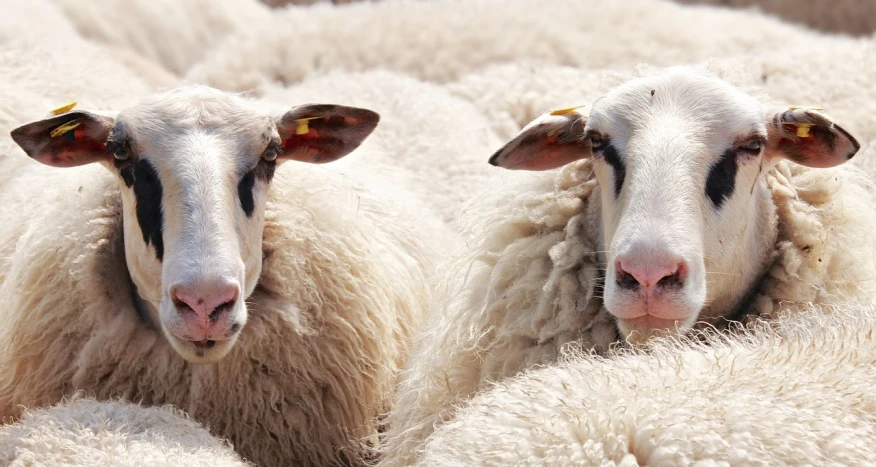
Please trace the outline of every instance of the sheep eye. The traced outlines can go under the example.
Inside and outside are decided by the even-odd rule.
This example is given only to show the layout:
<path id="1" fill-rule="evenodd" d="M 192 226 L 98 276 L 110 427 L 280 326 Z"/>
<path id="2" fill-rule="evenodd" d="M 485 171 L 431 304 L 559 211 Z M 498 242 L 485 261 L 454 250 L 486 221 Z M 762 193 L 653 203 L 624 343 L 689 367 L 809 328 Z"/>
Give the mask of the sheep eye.
<path id="1" fill-rule="evenodd" d="M 283 150 L 281 143 L 277 142 L 272 142 L 265 150 L 262 156 L 263 159 L 270 162 L 276 160 L 278 156 Z"/>
<path id="2" fill-rule="evenodd" d="M 588 135 L 591 142 L 591 151 L 599 151 L 605 148 L 607 144 L 607 139 L 595 132 Z"/>
<path id="3" fill-rule="evenodd" d="M 108 141 L 106 150 L 112 153 L 115 159 L 120 161 L 124 161 L 130 159 L 130 147 L 126 144 L 113 141 Z"/>
<path id="4" fill-rule="evenodd" d="M 764 143 L 761 139 L 752 139 L 739 146 L 739 149 L 749 152 L 754 153 L 758 153 L 762 150 Z"/>

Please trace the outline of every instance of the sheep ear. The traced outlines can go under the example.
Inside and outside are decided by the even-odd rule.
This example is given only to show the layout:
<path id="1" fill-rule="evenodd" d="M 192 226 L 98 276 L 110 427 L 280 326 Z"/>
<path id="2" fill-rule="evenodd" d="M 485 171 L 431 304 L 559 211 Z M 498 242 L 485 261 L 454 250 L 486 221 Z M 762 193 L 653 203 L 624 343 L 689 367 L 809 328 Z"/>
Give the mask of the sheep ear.
<path id="1" fill-rule="evenodd" d="M 591 143 L 584 133 L 587 117 L 574 109 L 565 109 L 543 115 L 528 125 L 517 135 L 491 156 L 489 163 L 495 166 L 513 170 L 543 171 L 559 167 L 591 155 Z"/>
<path id="2" fill-rule="evenodd" d="M 12 139 L 32 158 L 46 165 L 57 167 L 71 167 L 109 159 L 113 157 L 105 152 L 105 144 L 115 120 L 111 117 L 86 111 L 73 111 L 30 123 L 14 129 L 11 133 Z"/>
<path id="3" fill-rule="evenodd" d="M 817 168 L 825 168 L 839 165 L 851 159 L 861 147 L 854 137 L 836 123 L 828 116 L 814 109 L 792 108 L 785 111 L 776 113 L 771 119 L 768 125 L 768 140 L 765 154 L 769 158 L 786 158 L 802 165 Z"/>
<path id="4" fill-rule="evenodd" d="M 353 151 L 371 134 L 379 122 L 379 114 L 366 109 L 326 104 L 308 104 L 293 108 L 277 120 L 276 124 L 285 150 L 278 158 L 313 163 L 327 163 L 341 158 Z"/>

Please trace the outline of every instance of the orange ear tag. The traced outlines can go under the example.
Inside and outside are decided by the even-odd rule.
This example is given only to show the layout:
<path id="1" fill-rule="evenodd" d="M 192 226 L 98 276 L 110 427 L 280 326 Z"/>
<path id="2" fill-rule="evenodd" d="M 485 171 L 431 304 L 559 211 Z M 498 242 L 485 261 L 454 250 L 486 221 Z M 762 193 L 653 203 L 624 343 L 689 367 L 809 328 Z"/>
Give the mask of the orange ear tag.
<path id="1" fill-rule="evenodd" d="M 65 134 L 78 127 L 81 123 L 79 119 L 75 119 L 59 126 L 50 132 L 50 137 L 54 138 Z"/>
<path id="2" fill-rule="evenodd" d="M 53 115 L 59 115 L 68 112 L 74 108 L 79 103 L 75 101 L 70 103 L 52 110 L 49 112 Z"/>

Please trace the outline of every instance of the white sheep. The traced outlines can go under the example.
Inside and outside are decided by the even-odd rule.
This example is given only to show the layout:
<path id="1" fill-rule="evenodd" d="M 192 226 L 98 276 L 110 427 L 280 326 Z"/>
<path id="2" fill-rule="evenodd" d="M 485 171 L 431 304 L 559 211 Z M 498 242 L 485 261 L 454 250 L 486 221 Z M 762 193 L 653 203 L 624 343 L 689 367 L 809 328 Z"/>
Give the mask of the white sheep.
<path id="1" fill-rule="evenodd" d="M 368 159 L 353 158 L 340 160 L 338 166 L 355 165 L 378 171 L 381 177 L 393 180 L 394 187 L 401 187 L 417 197 L 409 200 L 416 211 L 428 207 L 437 212 L 445 223 L 454 227 L 459 209 L 495 175 L 495 169 L 484 162 L 483 155 L 503 142 L 489 128 L 489 123 L 470 102 L 454 96 L 438 85 L 422 82 L 400 73 L 385 71 L 372 71 L 360 73 L 329 73 L 303 82 L 291 88 L 268 86 L 263 89 L 261 102 L 302 102 L 307 100 L 328 101 L 343 95 L 347 104 L 371 109 L 381 114 L 380 137 L 368 142 L 379 146 L 378 150 L 370 151 Z"/>
<path id="2" fill-rule="evenodd" d="M 683 333 L 694 326 L 720 326 L 746 316 L 772 316 L 803 303 L 840 304 L 847 298 L 876 297 L 876 254 L 869 239 L 876 222 L 876 189 L 865 173 L 850 165 L 827 170 L 848 160 L 859 149 L 855 139 L 823 113 L 808 109 L 790 110 L 767 101 L 755 91 L 745 92 L 712 74 L 687 68 L 673 68 L 624 82 L 593 103 L 592 108 L 576 107 L 547 112 L 525 128 L 489 159 L 495 166 L 544 172 L 518 175 L 479 194 L 462 222 L 470 236 L 470 251 L 447 270 L 443 296 L 424 324 L 402 378 L 389 419 L 386 465 L 407 465 L 435 426 L 452 416 L 453 409 L 487 385 L 537 365 L 555 361 L 563 345 L 572 342 L 603 352 L 617 340 L 644 341 L 654 334 Z"/>
<path id="3" fill-rule="evenodd" d="M 227 90 L 252 90 L 270 82 L 295 83 L 312 74 L 335 70 L 354 71 L 380 68 L 401 71 L 429 81 L 447 82 L 488 65 L 524 61 L 537 65 L 552 64 L 594 69 L 609 67 L 622 70 L 644 61 L 662 66 L 773 49 L 785 46 L 803 48 L 825 36 L 752 12 L 706 7 L 697 8 L 659 0 L 616 1 L 608 0 L 556 0 L 548 2 L 533 0 L 472 0 L 461 3 L 453 0 L 418 1 L 414 0 L 388 1 L 336 5 L 320 5 L 280 9 L 258 27 L 242 27 L 220 42 L 185 76 L 189 81 L 209 84 Z M 855 44 L 851 38 L 834 38 L 840 44 Z"/>
<path id="4" fill-rule="evenodd" d="M 104 44 L 138 53 L 165 68 L 176 75 L 182 75 L 210 49 L 226 36 L 240 28 L 257 28 L 269 19 L 270 9 L 257 0 L 207 0 L 178 2 L 171 0 L 134 0 L 122 2 L 111 0 L 93 0 L 85 3 L 68 0 L 51 0 L 58 5 L 83 36 Z"/>
<path id="5" fill-rule="evenodd" d="M 865 141 L 876 138 L 876 89 L 871 84 L 870 76 L 876 75 L 876 38 L 854 41 L 826 36 L 805 42 L 806 47 L 799 47 L 794 43 L 783 44 L 773 49 L 738 56 L 707 60 L 701 63 L 724 74 L 733 75 L 734 82 L 761 88 L 777 100 L 821 106 L 827 108 L 833 116 L 846 123 L 848 130 Z M 634 75 L 626 71 L 558 66 L 535 66 L 525 63 L 511 63 L 488 67 L 468 74 L 445 85 L 454 95 L 470 101 L 491 120 L 493 128 L 504 138 L 509 138 L 544 111 L 562 103 L 591 100 Z M 639 74 L 647 72 L 649 65 L 639 64 Z"/>
<path id="6" fill-rule="evenodd" d="M 876 382 L 876 311 L 871 303 L 831 311 L 813 310 L 776 323 L 757 325 L 755 332 L 730 338 L 710 333 L 698 343 L 665 340 L 642 352 L 632 352 L 608 359 L 573 353 L 557 364 L 510 379 L 478 395 L 428 439 L 418 465 L 431 467 L 469 465 L 492 466 L 520 465 L 541 466 L 576 465 L 630 466 L 741 465 L 866 465 L 876 459 L 876 393 L 871 389 Z"/>
<path id="7" fill-rule="evenodd" d="M 25 411 L 19 421 L 0 427 L 0 464 L 16 466 L 37 465 L 92 466 L 153 466 L 158 465 L 218 467 L 247 465 L 227 443 L 211 435 L 209 431 L 178 410 L 169 406 L 159 407 L 144 407 L 120 401 L 98 401 L 81 398 L 75 398 L 52 407 Z"/>
<path id="8" fill-rule="evenodd" d="M 191 87 L 155 95 L 118 113 L 71 109 L 13 130 L 13 138 L 35 160 L 64 170 L 33 163 L 20 167 L 0 188 L 0 311 L 0 416 L 19 416 L 20 408 L 52 405 L 75 390 L 100 399 L 122 398 L 146 404 L 173 404 L 233 443 L 244 458 L 263 465 L 361 464 L 374 437 L 411 337 L 432 297 L 427 283 L 453 237 L 429 208 L 409 202 L 412 194 L 392 185 L 397 178 L 380 176 L 393 161 L 379 151 L 433 137 L 421 132 L 406 133 L 399 128 L 405 119 L 389 120 L 385 135 L 371 138 L 355 154 L 360 163 L 324 168 L 309 163 L 328 163 L 354 150 L 378 124 L 378 114 L 361 108 L 310 104 L 289 108 L 287 102 L 275 102 L 282 110 L 272 116 L 257 109 L 267 105 L 205 87 Z M 398 101 L 401 116 L 408 102 Z M 16 151 L 9 159 L 27 157 Z"/>
<path id="9" fill-rule="evenodd" d="M 5 0 L 0 18 L 0 100 L 0 129 L 6 133 L 13 126 L 33 117 L 33 109 L 45 109 L 77 99 L 81 105 L 97 108 L 111 108 L 134 104 L 137 96 L 154 92 L 156 88 L 171 85 L 176 79 L 169 78 L 160 68 L 124 49 L 96 44 L 81 37 L 59 9 L 48 0 Z"/>

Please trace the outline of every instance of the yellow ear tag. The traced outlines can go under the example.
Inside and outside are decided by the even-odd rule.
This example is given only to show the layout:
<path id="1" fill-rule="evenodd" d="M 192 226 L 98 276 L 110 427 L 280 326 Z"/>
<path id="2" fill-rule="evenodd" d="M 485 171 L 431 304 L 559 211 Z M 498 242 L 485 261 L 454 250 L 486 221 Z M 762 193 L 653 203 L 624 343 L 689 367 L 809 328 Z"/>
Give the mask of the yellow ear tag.
<path id="1" fill-rule="evenodd" d="M 814 125 L 810 124 L 802 123 L 798 123 L 794 125 L 798 126 L 797 127 L 796 135 L 799 137 L 809 137 L 810 135 L 810 128 Z"/>
<path id="2" fill-rule="evenodd" d="M 578 110 L 586 107 L 586 105 L 580 105 L 582 106 L 577 106 L 558 109 L 552 110 L 549 115 L 556 116 L 560 116 L 569 114 L 577 112 Z"/>
<path id="3" fill-rule="evenodd" d="M 799 105 L 797 106 L 793 106 L 789 107 L 789 110 L 798 110 L 802 109 L 813 110 L 818 110 L 820 111 L 825 110 L 824 108 L 815 106 L 805 106 Z"/>
<path id="4" fill-rule="evenodd" d="M 51 131 L 50 137 L 54 138 L 65 134 L 70 131 L 78 127 L 82 123 L 78 120 L 80 119 L 76 119 L 63 124 Z"/>
<path id="5" fill-rule="evenodd" d="M 303 118 L 295 120 L 297 124 L 296 131 L 296 135 L 303 135 L 309 133 L 309 126 L 308 121 L 321 118 L 322 117 L 310 117 L 308 118 Z"/>
<path id="6" fill-rule="evenodd" d="M 70 103 L 52 110 L 49 112 L 54 115 L 59 115 L 68 112 L 74 108 L 79 103 L 75 101 Z"/>

